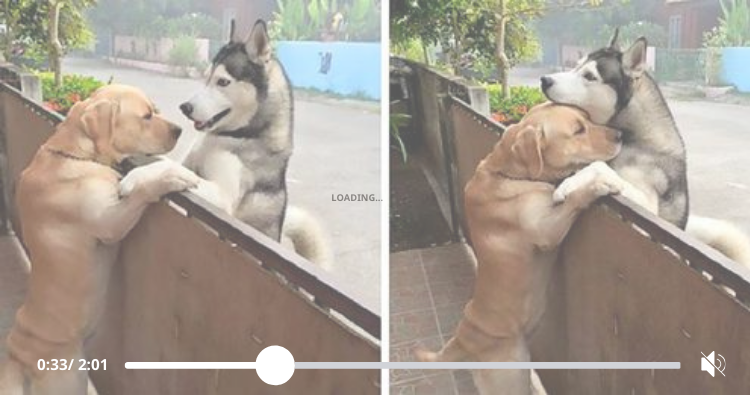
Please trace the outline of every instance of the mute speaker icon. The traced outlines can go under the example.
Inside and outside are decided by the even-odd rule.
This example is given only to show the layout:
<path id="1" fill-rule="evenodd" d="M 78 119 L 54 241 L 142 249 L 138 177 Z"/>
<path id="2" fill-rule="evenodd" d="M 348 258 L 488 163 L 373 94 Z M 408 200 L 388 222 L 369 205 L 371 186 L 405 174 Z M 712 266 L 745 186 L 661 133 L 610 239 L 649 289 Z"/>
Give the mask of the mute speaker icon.
<path id="1" fill-rule="evenodd" d="M 713 378 L 715 375 L 715 370 L 717 370 L 724 376 L 726 375 L 722 372 L 726 369 L 726 362 L 724 358 L 721 354 L 715 354 L 719 357 L 717 358 L 714 357 L 714 352 L 712 352 L 707 356 L 702 353 L 703 357 L 701 360 L 701 370 L 709 373 Z"/>

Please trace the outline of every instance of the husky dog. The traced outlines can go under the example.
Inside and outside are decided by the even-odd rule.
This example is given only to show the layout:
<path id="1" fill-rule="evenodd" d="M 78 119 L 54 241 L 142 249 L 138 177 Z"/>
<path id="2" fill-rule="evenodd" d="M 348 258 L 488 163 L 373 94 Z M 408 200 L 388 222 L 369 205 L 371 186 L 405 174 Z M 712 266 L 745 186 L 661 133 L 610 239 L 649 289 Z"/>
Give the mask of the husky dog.
<path id="1" fill-rule="evenodd" d="M 301 210 L 287 205 L 286 171 L 293 148 L 293 96 L 289 81 L 281 64 L 273 57 L 265 22 L 258 20 L 246 40 L 236 40 L 233 21 L 230 42 L 221 48 L 213 60 L 205 86 L 188 101 L 179 106 L 183 114 L 193 121 L 196 129 L 206 133 L 200 145 L 193 149 L 184 164 L 208 182 L 200 184 L 196 193 L 242 221 L 254 227 L 276 241 L 281 241 L 283 236 L 289 238 L 301 255 L 316 263 L 325 264 L 328 259 L 327 245 L 317 221 Z"/>
<path id="2" fill-rule="evenodd" d="M 598 161 L 562 183 L 555 192 L 555 199 L 560 201 L 595 177 L 620 177 L 629 183 L 622 194 L 669 222 L 687 231 L 737 261 L 750 265 L 750 243 L 745 235 L 730 223 L 694 216 L 689 216 L 689 200 L 687 183 L 685 146 L 670 110 L 656 82 L 646 70 L 647 40 L 643 37 L 639 38 L 626 51 L 621 51 L 617 43 L 619 29 L 616 30 L 608 46 L 585 56 L 573 70 L 542 76 L 541 81 L 542 92 L 552 101 L 576 106 L 588 112 L 594 122 L 607 125 L 623 131 L 623 144 L 621 153 L 607 165 Z"/>

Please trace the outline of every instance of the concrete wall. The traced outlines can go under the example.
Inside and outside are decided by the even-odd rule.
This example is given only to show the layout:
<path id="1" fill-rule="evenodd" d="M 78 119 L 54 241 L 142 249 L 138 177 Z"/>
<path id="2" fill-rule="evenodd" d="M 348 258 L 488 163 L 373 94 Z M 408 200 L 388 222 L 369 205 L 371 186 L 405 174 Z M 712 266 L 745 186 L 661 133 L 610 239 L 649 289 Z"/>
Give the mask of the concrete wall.
<path id="1" fill-rule="evenodd" d="M 738 91 L 745 93 L 750 92 L 750 47 L 732 47 L 728 48 L 724 48 L 722 52 L 722 78 L 728 83 L 735 86 Z"/>
<path id="2" fill-rule="evenodd" d="M 174 40 L 168 38 L 154 39 L 149 39 L 140 37 L 126 36 L 115 36 L 114 43 L 114 56 L 160 63 L 168 63 L 169 59 L 169 53 L 174 45 Z M 197 48 L 196 55 L 196 61 L 204 62 L 208 62 L 209 58 L 209 39 L 195 39 Z"/>
<path id="3" fill-rule="evenodd" d="M 348 96 L 362 96 L 377 100 L 381 98 L 381 43 L 327 42 L 300 42 L 284 41 L 276 44 L 276 52 L 279 59 L 284 66 L 294 87 L 322 90 Z"/>

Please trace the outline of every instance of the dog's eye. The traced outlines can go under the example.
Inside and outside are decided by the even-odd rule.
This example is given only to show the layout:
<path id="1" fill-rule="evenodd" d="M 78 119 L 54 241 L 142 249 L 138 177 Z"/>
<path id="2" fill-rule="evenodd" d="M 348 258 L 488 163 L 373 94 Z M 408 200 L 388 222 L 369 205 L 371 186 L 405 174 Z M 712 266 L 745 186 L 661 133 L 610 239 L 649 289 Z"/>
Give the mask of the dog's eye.
<path id="1" fill-rule="evenodd" d="M 224 87 L 228 86 L 231 82 L 230 80 L 223 78 L 219 78 L 217 81 L 217 85 Z"/>
<path id="2" fill-rule="evenodd" d="M 146 114 L 143 118 L 147 120 L 148 120 L 152 119 L 153 115 L 153 112 L 148 112 L 150 113 Z"/>
<path id="3" fill-rule="evenodd" d="M 588 72 L 584 74 L 584 78 L 589 81 L 594 81 L 596 80 L 596 76 L 592 73 L 590 72 Z"/>
<path id="4" fill-rule="evenodd" d="M 585 127 L 581 126 L 576 130 L 574 134 L 577 135 L 581 135 L 585 133 L 586 131 Z"/>

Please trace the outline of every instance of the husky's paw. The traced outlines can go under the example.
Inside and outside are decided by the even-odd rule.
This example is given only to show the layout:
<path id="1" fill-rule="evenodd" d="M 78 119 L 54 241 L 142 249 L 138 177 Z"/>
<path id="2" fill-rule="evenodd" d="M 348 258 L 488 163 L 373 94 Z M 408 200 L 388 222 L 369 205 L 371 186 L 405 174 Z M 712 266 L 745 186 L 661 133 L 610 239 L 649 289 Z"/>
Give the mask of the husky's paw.
<path id="1" fill-rule="evenodd" d="M 148 201 L 156 201 L 167 193 L 185 190 L 197 186 L 200 180 L 198 176 L 188 169 L 172 161 L 165 160 L 137 168 L 128 173 L 120 182 L 120 196 L 124 197 L 136 194 L 140 194 Z"/>
<path id="2" fill-rule="evenodd" d="M 553 194 L 553 202 L 558 203 L 563 202 L 572 194 L 577 191 L 581 190 L 590 186 L 593 187 L 595 193 L 601 196 L 611 193 L 618 193 L 622 188 L 622 184 L 619 177 L 605 162 L 598 161 L 590 164 L 575 174 L 564 180 L 556 189 Z"/>

